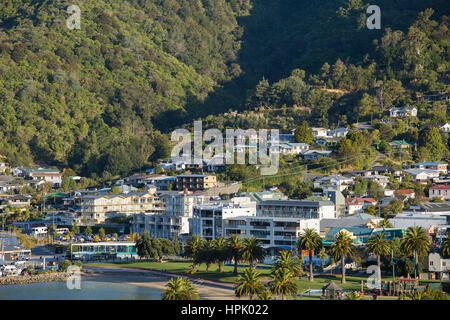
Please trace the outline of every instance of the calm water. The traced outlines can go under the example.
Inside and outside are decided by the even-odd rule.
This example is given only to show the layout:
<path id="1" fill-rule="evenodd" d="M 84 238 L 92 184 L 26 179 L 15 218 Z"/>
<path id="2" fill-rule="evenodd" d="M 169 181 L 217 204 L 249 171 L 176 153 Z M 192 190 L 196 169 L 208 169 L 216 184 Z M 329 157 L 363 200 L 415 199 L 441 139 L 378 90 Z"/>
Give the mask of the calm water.
<path id="1" fill-rule="evenodd" d="M 66 285 L 66 282 L 55 282 L 39 283 L 20 285 L 14 285 L 0 286 L 0 300 L 84 300 L 82 299 L 91 300 L 160 300 L 162 290 L 151 288 L 118 283 L 112 283 L 92 281 L 81 281 L 81 290 L 69 290 Z"/>

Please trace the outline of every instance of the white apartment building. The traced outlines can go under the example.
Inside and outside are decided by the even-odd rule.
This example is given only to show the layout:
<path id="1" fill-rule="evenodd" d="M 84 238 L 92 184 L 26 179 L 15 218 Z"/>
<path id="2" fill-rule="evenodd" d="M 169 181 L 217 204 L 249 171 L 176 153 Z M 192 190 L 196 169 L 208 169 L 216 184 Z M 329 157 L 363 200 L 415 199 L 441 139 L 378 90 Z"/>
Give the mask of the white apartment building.
<path id="1" fill-rule="evenodd" d="M 165 209 L 164 213 L 160 213 L 152 214 L 153 213 L 137 214 L 133 215 L 132 228 L 133 232 L 141 234 L 145 231 L 147 231 L 151 237 L 173 239 L 174 235 L 188 234 L 190 230 L 190 222 L 193 216 L 193 210 L 194 206 L 209 202 L 209 196 L 207 196 L 200 194 L 173 192 L 168 191 L 159 193 L 160 196 L 163 200 Z"/>
<path id="2" fill-rule="evenodd" d="M 257 204 L 257 216 L 262 217 L 283 217 L 292 218 L 313 219 L 336 218 L 336 212 L 334 202 L 327 200 L 320 200 L 316 201 L 304 200 L 268 200 L 266 201 L 262 201 Z"/>
<path id="3" fill-rule="evenodd" d="M 119 216 L 124 216 L 139 213 L 164 213 L 164 204 L 161 198 L 156 193 L 156 187 L 142 192 L 132 192 L 124 194 L 112 195 L 107 194 L 101 195 L 92 195 L 82 196 L 76 200 L 80 202 L 80 209 L 83 223 L 88 225 L 102 223 L 108 218 Z"/>
<path id="4" fill-rule="evenodd" d="M 293 249 L 295 248 L 295 243 L 300 233 L 306 228 L 310 228 L 315 229 L 319 234 L 320 230 L 320 219 L 283 218 L 279 217 L 237 216 L 224 219 L 223 228 L 223 233 L 225 237 L 229 237 L 233 234 L 236 234 L 240 237 L 256 237 L 266 249 L 270 248 Z"/>
<path id="5" fill-rule="evenodd" d="M 194 206 L 193 218 L 191 220 L 191 227 L 190 234 L 199 234 L 202 239 L 212 240 L 213 239 L 224 236 L 223 229 L 223 221 L 229 218 L 241 216 L 256 216 L 256 202 L 251 200 L 249 197 L 236 197 L 230 200 L 208 203 Z"/>

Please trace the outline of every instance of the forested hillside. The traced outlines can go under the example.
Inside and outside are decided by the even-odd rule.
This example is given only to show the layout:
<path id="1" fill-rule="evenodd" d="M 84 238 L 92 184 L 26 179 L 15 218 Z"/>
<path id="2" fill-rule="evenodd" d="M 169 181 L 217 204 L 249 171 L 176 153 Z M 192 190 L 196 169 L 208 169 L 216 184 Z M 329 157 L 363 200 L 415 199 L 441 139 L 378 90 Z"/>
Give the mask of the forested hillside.
<path id="1" fill-rule="evenodd" d="M 380 87 L 396 105 L 414 100 L 413 92 L 442 91 L 448 87 L 449 55 L 448 19 L 442 16 L 449 12 L 448 1 L 440 0 L 382 0 L 377 3 L 382 9 L 382 30 L 368 30 L 365 26 L 365 2 L 358 0 L 343 1 L 277 0 L 81 0 L 76 3 L 81 9 L 81 30 L 70 30 L 67 26 L 69 0 L 21 1 L 5 0 L 0 3 L 0 154 L 5 155 L 12 166 L 40 163 L 72 168 L 79 174 L 95 177 L 129 173 L 168 153 L 167 137 L 161 133 L 210 114 L 222 114 L 228 110 L 269 110 L 275 117 L 258 118 L 261 126 L 267 125 L 266 119 L 290 128 L 305 118 L 319 125 L 352 119 L 358 111 L 362 117 L 385 111 L 388 103 L 379 109 L 374 98 Z M 208 116 L 209 124 L 231 125 L 219 117 Z M 243 119 L 244 124 L 251 125 L 253 117 Z M 398 90 L 403 94 L 389 97 L 389 93 Z M 411 53 L 418 49 L 425 53 L 417 56 Z M 419 16 L 427 7 L 435 10 Z"/>

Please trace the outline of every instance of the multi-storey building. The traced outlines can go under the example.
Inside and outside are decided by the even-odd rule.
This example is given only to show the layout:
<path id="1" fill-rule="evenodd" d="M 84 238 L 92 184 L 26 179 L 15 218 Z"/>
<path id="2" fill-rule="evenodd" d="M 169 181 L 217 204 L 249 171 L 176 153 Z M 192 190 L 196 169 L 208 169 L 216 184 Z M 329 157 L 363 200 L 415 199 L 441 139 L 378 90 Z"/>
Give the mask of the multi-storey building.
<path id="1" fill-rule="evenodd" d="M 224 219 L 223 228 L 223 235 L 229 238 L 232 234 L 236 234 L 240 237 L 256 237 L 264 248 L 275 248 L 294 249 L 296 241 L 301 232 L 306 228 L 310 228 L 315 229 L 319 234 L 320 228 L 320 219 L 307 219 L 295 218 L 273 217 L 245 216 L 238 216 Z"/>
<path id="2" fill-rule="evenodd" d="M 132 228 L 133 232 L 141 234 L 146 230 L 150 236 L 171 239 L 177 234 L 178 236 L 188 234 L 190 229 L 190 221 L 193 215 L 193 210 L 194 206 L 209 202 L 209 196 L 198 194 L 174 192 L 167 191 L 165 192 L 160 192 L 159 195 L 163 200 L 165 209 L 164 213 L 152 214 L 153 213 L 137 214 L 133 215 Z"/>
<path id="3" fill-rule="evenodd" d="M 91 225 L 92 224 L 103 223 L 108 218 L 119 216 L 129 215 L 137 213 L 164 213 L 164 204 L 160 196 L 156 195 L 156 188 L 149 188 L 142 192 L 132 192 L 124 194 L 111 195 L 107 194 L 103 195 L 92 195 L 82 196 L 77 199 L 80 204 L 80 210 L 82 217 L 83 224 Z"/>
<path id="4" fill-rule="evenodd" d="M 328 200 L 320 200 L 316 201 L 304 200 L 270 200 L 266 201 L 262 201 L 257 204 L 257 215 L 261 217 L 288 217 L 308 219 L 336 218 L 335 206 L 333 202 Z"/>
<path id="5" fill-rule="evenodd" d="M 193 216 L 192 220 L 190 234 L 199 234 L 202 238 L 211 240 L 224 235 L 223 230 L 223 220 L 228 218 L 240 216 L 256 216 L 256 202 L 252 201 L 249 197 L 237 197 L 227 201 L 222 201 L 199 205 L 194 206 Z"/>
<path id="6" fill-rule="evenodd" d="M 176 179 L 176 184 L 177 190 L 187 190 L 192 191 L 203 190 L 215 187 L 218 185 L 216 178 L 217 177 L 213 175 L 195 174 L 185 174 L 181 175 L 178 175 Z"/>

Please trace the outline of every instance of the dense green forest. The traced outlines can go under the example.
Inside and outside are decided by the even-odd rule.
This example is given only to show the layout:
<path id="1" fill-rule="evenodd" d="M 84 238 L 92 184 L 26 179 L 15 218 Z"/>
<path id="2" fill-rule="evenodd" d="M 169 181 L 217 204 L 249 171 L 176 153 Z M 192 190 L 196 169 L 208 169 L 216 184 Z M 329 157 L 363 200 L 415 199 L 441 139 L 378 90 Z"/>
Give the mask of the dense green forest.
<path id="1" fill-rule="evenodd" d="M 266 127 L 272 124 L 289 129 L 305 120 L 315 125 L 350 124 L 357 117 L 380 117 L 390 106 L 416 102 L 418 93 L 449 91 L 449 38 L 448 1 L 442 0 L 382 0 L 377 3 L 382 9 L 382 30 L 368 30 L 365 25 L 367 3 L 362 1 L 258 0 L 81 0 L 76 3 L 81 8 L 81 30 L 70 30 L 67 26 L 69 0 L 21 1 L 5 0 L 0 3 L 0 154 L 5 155 L 12 166 L 40 163 L 72 168 L 79 174 L 93 177 L 126 174 L 168 154 L 169 147 L 166 133 L 181 125 L 190 125 L 192 120 L 201 117 L 210 125 L 219 127 L 236 126 Z M 435 121 L 447 121 L 446 105 L 431 103 L 418 108 L 422 117 Z"/>

